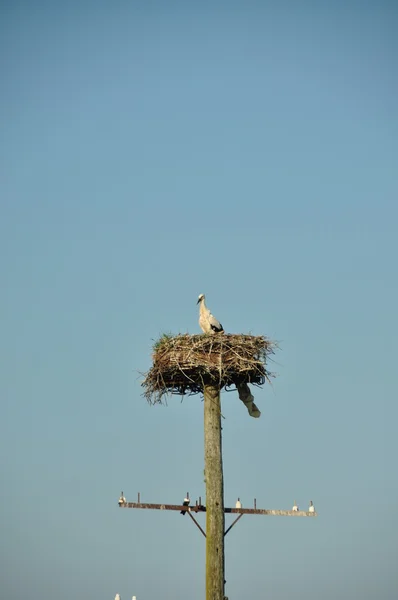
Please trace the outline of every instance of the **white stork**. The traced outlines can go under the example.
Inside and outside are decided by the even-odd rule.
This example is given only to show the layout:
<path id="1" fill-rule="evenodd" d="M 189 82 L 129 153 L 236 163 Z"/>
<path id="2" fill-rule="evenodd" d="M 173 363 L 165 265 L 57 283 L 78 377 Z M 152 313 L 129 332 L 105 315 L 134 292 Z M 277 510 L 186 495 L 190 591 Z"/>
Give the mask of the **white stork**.
<path id="1" fill-rule="evenodd" d="M 315 508 L 312 501 L 311 499 L 309 507 L 308 512 L 313 513 L 315 512 Z"/>
<path id="2" fill-rule="evenodd" d="M 242 508 L 242 504 L 241 503 L 240 498 L 238 498 L 236 503 L 235 506 L 236 509 L 240 509 Z"/>
<path id="3" fill-rule="evenodd" d="M 294 512 L 298 512 L 299 510 L 299 506 L 298 506 L 296 501 L 294 501 L 294 506 L 293 504 L 292 511 Z"/>
<path id="4" fill-rule="evenodd" d="M 126 504 L 126 497 L 125 499 L 124 495 L 122 490 L 121 495 L 118 502 L 119 506 L 121 506 L 125 504 Z"/>
<path id="5" fill-rule="evenodd" d="M 196 303 L 200 304 L 199 319 L 199 324 L 203 332 L 207 334 L 224 333 L 223 327 L 210 311 L 205 303 L 205 294 L 200 294 Z M 244 403 L 251 417 L 256 418 L 260 418 L 261 412 L 255 404 L 253 395 L 251 394 L 249 386 L 245 383 L 236 384 L 240 400 Z"/>
<path id="6" fill-rule="evenodd" d="M 224 330 L 220 322 L 215 318 L 207 307 L 205 303 L 205 294 L 200 294 L 196 303 L 200 304 L 199 319 L 199 324 L 203 332 L 208 334 L 223 333 Z"/>

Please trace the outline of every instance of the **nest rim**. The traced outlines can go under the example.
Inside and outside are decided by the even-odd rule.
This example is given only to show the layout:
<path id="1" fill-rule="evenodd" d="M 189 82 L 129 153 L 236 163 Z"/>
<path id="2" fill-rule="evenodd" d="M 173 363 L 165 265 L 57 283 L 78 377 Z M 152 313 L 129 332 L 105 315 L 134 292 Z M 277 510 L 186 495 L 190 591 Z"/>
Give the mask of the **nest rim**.
<path id="1" fill-rule="evenodd" d="M 254 336 L 250 334 L 199 334 L 191 335 L 187 334 L 164 334 L 153 344 L 153 365 L 144 375 L 144 379 L 141 385 L 144 389 L 143 395 L 149 404 L 166 403 L 166 397 L 170 395 L 190 396 L 203 393 L 205 386 L 210 385 L 229 391 L 231 387 L 241 383 L 251 384 L 261 387 L 266 382 L 270 383 L 276 374 L 268 370 L 268 362 L 279 345 L 265 336 Z"/>

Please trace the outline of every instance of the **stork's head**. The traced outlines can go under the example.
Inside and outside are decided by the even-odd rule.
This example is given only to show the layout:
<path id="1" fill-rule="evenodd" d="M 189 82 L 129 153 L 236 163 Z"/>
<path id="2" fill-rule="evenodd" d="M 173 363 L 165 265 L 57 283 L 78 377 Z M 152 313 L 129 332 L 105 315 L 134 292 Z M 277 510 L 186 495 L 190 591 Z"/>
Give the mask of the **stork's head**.
<path id="1" fill-rule="evenodd" d="M 197 301 L 197 304 L 201 302 L 201 301 L 205 299 L 205 295 L 204 294 L 200 294 Z"/>

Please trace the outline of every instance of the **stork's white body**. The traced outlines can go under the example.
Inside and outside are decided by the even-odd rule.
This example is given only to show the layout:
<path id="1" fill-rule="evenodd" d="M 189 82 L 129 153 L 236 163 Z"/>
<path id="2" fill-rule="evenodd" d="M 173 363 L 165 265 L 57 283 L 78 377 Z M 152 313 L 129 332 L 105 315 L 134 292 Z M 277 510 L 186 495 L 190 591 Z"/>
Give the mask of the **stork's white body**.
<path id="1" fill-rule="evenodd" d="M 241 509 L 242 507 L 242 505 L 240 500 L 238 497 L 238 499 L 235 506 L 236 509 Z"/>
<path id="2" fill-rule="evenodd" d="M 313 513 L 315 512 L 315 508 L 311 500 L 310 505 L 308 511 L 308 512 Z"/>
<path id="3" fill-rule="evenodd" d="M 224 330 L 221 324 L 212 314 L 208 308 L 205 303 L 205 295 L 201 294 L 198 299 L 198 303 L 200 304 L 199 317 L 199 324 L 203 332 L 208 334 L 223 333 Z"/>
<path id="4" fill-rule="evenodd" d="M 292 506 L 292 511 L 294 512 L 298 512 L 299 510 L 299 508 L 296 502 L 295 501 L 293 508 Z"/>

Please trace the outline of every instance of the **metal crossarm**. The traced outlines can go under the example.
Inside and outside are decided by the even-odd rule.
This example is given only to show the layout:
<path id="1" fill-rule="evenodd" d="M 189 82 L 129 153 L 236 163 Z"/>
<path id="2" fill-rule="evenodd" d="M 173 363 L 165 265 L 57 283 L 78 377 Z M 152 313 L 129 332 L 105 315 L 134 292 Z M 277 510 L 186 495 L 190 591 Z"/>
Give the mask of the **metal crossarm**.
<path id="1" fill-rule="evenodd" d="M 309 517 L 316 517 L 318 516 L 317 512 L 299 511 L 288 510 L 270 509 L 244 508 L 226 508 L 223 509 L 225 514 L 239 514 L 241 515 L 248 514 L 275 516 Z M 159 510 L 184 511 L 191 513 L 195 513 L 206 512 L 206 507 L 202 505 L 188 505 L 190 506 L 166 504 L 128 502 L 127 501 L 123 503 L 119 503 L 120 508 L 150 509 Z"/>

